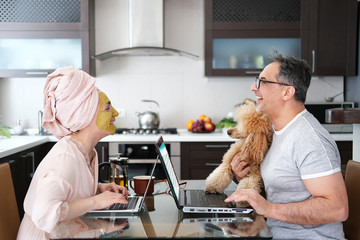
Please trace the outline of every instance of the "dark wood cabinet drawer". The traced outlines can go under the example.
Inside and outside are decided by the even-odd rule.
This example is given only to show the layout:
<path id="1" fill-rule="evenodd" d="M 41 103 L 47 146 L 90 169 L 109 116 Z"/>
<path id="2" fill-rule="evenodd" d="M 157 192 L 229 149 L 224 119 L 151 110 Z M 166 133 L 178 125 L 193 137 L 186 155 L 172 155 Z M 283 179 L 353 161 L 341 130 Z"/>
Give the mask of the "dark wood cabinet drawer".
<path id="1" fill-rule="evenodd" d="M 185 142 L 181 144 L 181 174 L 183 179 L 204 179 L 221 163 L 223 156 L 229 148 L 232 142 L 193 142 L 189 143 Z"/>
<path id="2" fill-rule="evenodd" d="M 224 149 L 227 150 L 231 144 L 232 143 L 221 142 L 217 142 L 211 143 L 213 142 L 207 143 L 195 142 L 193 143 L 183 143 L 185 144 L 189 144 L 189 150 L 192 151 L 197 151 L 195 150 L 202 151 L 212 151 L 216 152 L 224 150 Z"/>
<path id="3" fill-rule="evenodd" d="M 211 167 L 206 168 L 190 168 L 190 170 L 189 174 L 191 177 L 191 179 L 206 179 L 209 175 L 215 168 L 215 167 Z"/>

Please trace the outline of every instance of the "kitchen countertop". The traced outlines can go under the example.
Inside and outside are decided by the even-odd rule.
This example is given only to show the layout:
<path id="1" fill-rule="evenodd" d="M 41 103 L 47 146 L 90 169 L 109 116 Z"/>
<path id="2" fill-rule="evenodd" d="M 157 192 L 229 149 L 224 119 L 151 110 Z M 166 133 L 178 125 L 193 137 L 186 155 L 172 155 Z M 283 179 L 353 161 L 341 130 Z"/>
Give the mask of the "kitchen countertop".
<path id="1" fill-rule="evenodd" d="M 31 148 L 45 143 L 50 141 L 49 136 L 20 136 L 12 135 L 11 138 L 0 138 L 0 158 L 8 156 L 22 151 Z"/>
<path id="2" fill-rule="evenodd" d="M 236 141 L 231 138 L 226 134 L 220 131 L 216 131 L 209 133 L 193 133 L 185 129 L 178 129 L 178 134 L 164 134 L 162 135 L 165 142 L 221 142 Z M 155 143 L 160 135 L 147 135 L 125 134 L 117 134 L 111 135 L 106 137 L 101 140 L 101 142 L 151 142 Z"/>
<path id="3" fill-rule="evenodd" d="M 14 135 L 10 138 L 0 138 L 0 158 L 5 157 L 30 148 L 40 145 L 47 142 L 57 142 L 57 138 L 51 135 L 49 136 L 34 136 L 28 135 L 18 136 Z M 230 142 L 234 140 L 221 131 L 217 131 L 210 133 L 192 133 L 184 129 L 178 129 L 178 134 L 164 134 L 163 137 L 165 142 Z M 155 143 L 159 136 L 160 135 L 149 135 L 119 134 L 108 136 L 102 139 L 100 142 L 117 142 L 121 143 L 124 142 L 129 143 L 133 142 L 144 143 Z M 335 141 L 353 141 L 353 133 L 333 133 L 331 134 Z"/>

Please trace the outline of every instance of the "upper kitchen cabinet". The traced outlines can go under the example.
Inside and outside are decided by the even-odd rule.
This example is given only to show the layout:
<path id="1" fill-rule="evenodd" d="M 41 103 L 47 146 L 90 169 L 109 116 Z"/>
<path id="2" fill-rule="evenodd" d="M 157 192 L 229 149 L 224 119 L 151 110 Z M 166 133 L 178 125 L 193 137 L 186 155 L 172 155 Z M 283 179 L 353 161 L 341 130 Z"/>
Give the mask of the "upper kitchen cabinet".
<path id="1" fill-rule="evenodd" d="M 206 0 L 205 5 L 205 76 L 237 76 L 258 75 L 267 63 L 267 56 L 274 50 L 297 57 L 305 58 L 313 70 L 313 75 L 322 76 L 350 76 L 356 74 L 356 63 L 357 51 L 356 47 L 357 35 L 357 0 L 351 0 L 253 0 Z"/>
<path id="2" fill-rule="evenodd" d="M 35 0 L 16 0 L 14 1 L 1 1 L 0 8 L 0 51 L 1 55 L 0 64 L 0 77 L 43 77 L 55 70 L 56 68 L 71 65 L 90 73 L 90 55 L 93 48 L 91 39 L 90 21 L 93 21 L 93 0 L 64 0 L 60 1 L 44 0 L 40 2 Z"/>
<path id="3" fill-rule="evenodd" d="M 358 4 L 356 0 L 305 0 L 305 11 L 306 13 L 302 22 L 302 57 L 308 61 L 313 71 L 313 75 L 325 76 L 349 76 L 356 75 L 357 41 L 357 8 Z"/>
<path id="4" fill-rule="evenodd" d="M 300 58 L 301 52 L 301 37 L 300 33 L 303 4 L 301 0 L 271 0 L 267 1 L 259 0 L 207 0 L 205 3 L 205 76 L 251 76 L 258 75 L 261 71 L 268 63 L 268 55 L 275 50 L 295 56 Z"/>

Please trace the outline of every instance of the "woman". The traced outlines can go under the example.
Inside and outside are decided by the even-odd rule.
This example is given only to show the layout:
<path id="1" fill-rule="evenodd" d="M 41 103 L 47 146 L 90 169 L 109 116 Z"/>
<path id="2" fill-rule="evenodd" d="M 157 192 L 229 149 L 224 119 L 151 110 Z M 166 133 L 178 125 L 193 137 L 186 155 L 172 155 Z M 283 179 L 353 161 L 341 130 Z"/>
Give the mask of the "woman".
<path id="1" fill-rule="evenodd" d="M 56 136 L 59 140 L 41 162 L 35 173 L 24 201 L 24 207 L 25 213 L 16 239 L 48 239 L 51 232 L 60 222 L 75 218 L 82 215 L 91 210 L 104 208 L 116 203 L 127 203 L 125 197 L 129 195 L 126 189 L 113 183 L 109 184 L 97 184 L 98 174 L 98 157 L 94 148 L 100 139 L 115 132 L 114 120 L 118 113 L 112 106 L 106 95 L 95 87 L 95 79 L 84 72 L 73 67 L 65 67 L 58 69 L 48 76 L 44 89 L 44 104 L 43 127 Z"/>

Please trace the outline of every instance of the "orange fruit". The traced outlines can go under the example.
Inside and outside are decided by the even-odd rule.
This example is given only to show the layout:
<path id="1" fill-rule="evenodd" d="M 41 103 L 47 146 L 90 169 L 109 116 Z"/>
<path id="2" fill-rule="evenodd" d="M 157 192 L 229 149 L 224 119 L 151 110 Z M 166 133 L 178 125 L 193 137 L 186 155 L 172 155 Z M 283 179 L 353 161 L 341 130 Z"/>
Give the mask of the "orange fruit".
<path id="1" fill-rule="evenodd" d="M 192 120 L 189 120 L 186 125 L 187 128 L 190 132 L 191 130 L 191 128 L 192 124 L 196 121 Z"/>
<path id="2" fill-rule="evenodd" d="M 203 116 L 202 114 L 199 118 L 199 120 L 204 120 L 207 116 L 203 114 Z"/>

